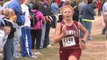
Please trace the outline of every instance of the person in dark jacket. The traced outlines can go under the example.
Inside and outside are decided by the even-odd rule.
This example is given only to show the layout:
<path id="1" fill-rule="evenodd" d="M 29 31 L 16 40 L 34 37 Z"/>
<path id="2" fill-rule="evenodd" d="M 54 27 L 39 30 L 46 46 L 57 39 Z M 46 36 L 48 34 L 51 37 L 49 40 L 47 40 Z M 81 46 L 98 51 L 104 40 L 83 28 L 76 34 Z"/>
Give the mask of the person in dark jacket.
<path id="1" fill-rule="evenodd" d="M 79 19 L 79 13 L 77 0 L 73 0 L 71 3 L 71 5 L 74 9 L 73 19 L 74 21 L 78 21 Z"/>
<path id="2" fill-rule="evenodd" d="M 88 3 L 84 6 L 81 14 L 82 16 L 82 20 L 84 23 L 83 24 L 88 31 L 89 33 L 88 40 L 92 40 L 93 39 L 91 35 L 92 25 L 92 23 L 94 19 L 95 14 L 94 9 L 91 4 L 93 0 L 88 0 Z"/>

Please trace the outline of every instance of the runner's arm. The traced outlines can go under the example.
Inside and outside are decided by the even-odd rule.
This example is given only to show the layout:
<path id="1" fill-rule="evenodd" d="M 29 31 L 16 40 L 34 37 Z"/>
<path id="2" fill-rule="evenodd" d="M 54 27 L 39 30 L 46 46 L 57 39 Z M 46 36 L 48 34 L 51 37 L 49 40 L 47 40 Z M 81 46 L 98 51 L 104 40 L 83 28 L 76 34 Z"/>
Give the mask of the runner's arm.
<path id="1" fill-rule="evenodd" d="M 84 36 L 83 36 L 82 40 L 86 41 L 88 37 L 88 32 L 84 26 L 79 22 L 78 21 L 79 29 L 84 32 Z"/>
<path id="2" fill-rule="evenodd" d="M 55 42 L 54 40 L 55 43 L 60 42 L 60 40 L 64 37 L 64 33 L 62 31 L 61 33 L 62 26 L 61 28 L 61 23 L 57 23 L 56 28 L 55 37 L 54 38 Z"/>

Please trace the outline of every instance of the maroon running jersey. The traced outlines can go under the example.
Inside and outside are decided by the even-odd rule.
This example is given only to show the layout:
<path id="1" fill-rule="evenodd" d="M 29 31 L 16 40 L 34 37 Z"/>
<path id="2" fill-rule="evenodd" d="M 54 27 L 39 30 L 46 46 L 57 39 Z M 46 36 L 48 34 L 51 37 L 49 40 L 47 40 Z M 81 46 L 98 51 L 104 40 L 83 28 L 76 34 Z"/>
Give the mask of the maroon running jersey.
<path id="1" fill-rule="evenodd" d="M 66 34 L 64 38 L 62 38 L 62 40 L 60 42 L 60 49 L 80 49 L 79 44 L 79 35 L 78 22 L 74 21 L 72 25 L 71 26 L 67 26 Z M 61 23 L 62 26 L 65 24 L 63 20 Z"/>

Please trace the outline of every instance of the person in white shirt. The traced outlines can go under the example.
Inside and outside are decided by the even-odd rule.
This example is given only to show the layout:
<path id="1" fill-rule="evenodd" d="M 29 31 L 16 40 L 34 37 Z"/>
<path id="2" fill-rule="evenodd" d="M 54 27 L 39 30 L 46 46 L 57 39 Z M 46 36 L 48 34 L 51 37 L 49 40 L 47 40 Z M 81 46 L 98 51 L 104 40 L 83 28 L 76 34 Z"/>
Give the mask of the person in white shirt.
<path id="1" fill-rule="evenodd" d="M 25 22 L 23 26 L 22 25 L 21 33 L 22 31 L 21 40 L 21 56 L 24 57 L 32 57 L 31 46 L 32 48 L 32 43 L 30 29 L 30 24 L 31 24 L 30 20 L 30 16 L 28 8 L 28 6 L 27 6 L 30 1 L 29 0 L 25 0 L 25 2 L 21 5 L 22 11 L 23 15 L 24 13 L 25 18 Z M 35 56 L 35 58 L 36 58 L 36 57 Z"/>

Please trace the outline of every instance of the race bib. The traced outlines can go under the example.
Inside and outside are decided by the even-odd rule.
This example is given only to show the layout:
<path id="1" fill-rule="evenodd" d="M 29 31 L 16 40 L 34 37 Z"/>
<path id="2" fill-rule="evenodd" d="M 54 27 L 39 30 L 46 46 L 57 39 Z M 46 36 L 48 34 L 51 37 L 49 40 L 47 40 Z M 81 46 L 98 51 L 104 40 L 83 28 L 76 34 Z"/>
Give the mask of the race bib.
<path id="1" fill-rule="evenodd" d="M 63 47 L 67 47 L 71 46 L 76 45 L 76 43 L 74 37 L 75 36 L 72 36 L 64 38 L 62 40 Z"/>

